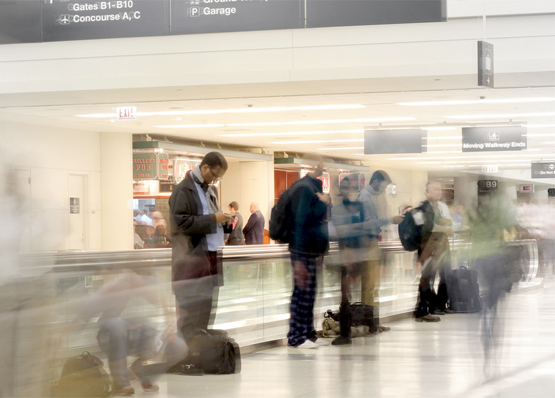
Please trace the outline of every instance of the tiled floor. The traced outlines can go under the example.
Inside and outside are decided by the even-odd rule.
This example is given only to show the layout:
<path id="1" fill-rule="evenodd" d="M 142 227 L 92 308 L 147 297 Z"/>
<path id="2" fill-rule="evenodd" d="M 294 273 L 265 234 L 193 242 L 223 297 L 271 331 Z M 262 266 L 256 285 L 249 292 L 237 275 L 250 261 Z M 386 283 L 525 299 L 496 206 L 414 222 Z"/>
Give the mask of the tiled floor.
<path id="1" fill-rule="evenodd" d="M 211 376 L 188 376 L 166 375 L 159 381 L 161 388 L 159 397 L 239 397 L 243 398 L 278 397 L 328 398 L 367 397 L 448 397 L 467 398 L 495 397 L 510 398 L 555 397 L 555 287 L 549 287 L 515 293 L 506 298 L 499 311 L 499 319 L 503 323 L 502 334 L 497 337 L 498 347 L 490 364 L 485 365 L 480 328 L 480 315 L 444 315 L 439 323 L 418 323 L 410 319 L 391 324 L 392 330 L 377 336 L 355 339 L 352 346 L 328 346 L 313 350 L 302 350 L 284 347 L 272 349 L 242 357 L 242 373 L 235 375 Z M 135 396 L 153 396 L 138 391 Z"/>

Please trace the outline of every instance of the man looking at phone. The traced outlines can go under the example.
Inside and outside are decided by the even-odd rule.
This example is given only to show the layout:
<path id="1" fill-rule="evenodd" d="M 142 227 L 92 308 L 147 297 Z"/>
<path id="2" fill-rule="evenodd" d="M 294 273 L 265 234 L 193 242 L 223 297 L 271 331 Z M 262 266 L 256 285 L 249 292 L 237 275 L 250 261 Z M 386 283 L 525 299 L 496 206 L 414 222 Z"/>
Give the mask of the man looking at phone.
<path id="1" fill-rule="evenodd" d="M 232 216 L 223 213 L 220 208 L 217 196 L 211 184 L 215 183 L 223 177 L 228 167 L 226 159 L 218 152 L 210 152 L 204 156 L 200 164 L 187 174 L 183 181 L 178 184 L 169 199 L 172 240 L 172 271 L 173 291 L 176 298 L 178 310 L 178 327 L 186 341 L 207 329 L 210 324 L 214 292 L 219 283 L 217 249 L 224 244 L 224 236 L 223 225 L 233 220 Z"/>

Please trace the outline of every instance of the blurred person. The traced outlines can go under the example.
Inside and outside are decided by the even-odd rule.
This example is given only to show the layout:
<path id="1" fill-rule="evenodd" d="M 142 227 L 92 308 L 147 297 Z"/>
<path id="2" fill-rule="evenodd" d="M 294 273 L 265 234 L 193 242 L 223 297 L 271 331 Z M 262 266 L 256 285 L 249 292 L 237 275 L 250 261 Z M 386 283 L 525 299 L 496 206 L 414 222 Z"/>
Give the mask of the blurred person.
<path id="1" fill-rule="evenodd" d="M 134 218 L 135 220 L 139 222 L 143 225 L 147 225 L 152 226 L 152 219 L 145 213 L 148 213 L 148 211 L 138 211 L 138 213 Z"/>
<path id="2" fill-rule="evenodd" d="M 391 224 L 399 224 L 403 219 L 403 215 L 398 215 L 391 217 L 383 217 L 378 210 L 377 196 L 382 195 L 386 188 L 391 182 L 389 175 L 384 170 L 377 170 L 372 175 L 368 186 L 363 189 L 358 196 L 357 200 L 363 204 L 365 216 L 364 226 L 367 238 L 366 243 L 369 254 L 369 259 L 361 274 L 361 300 L 363 304 L 377 306 L 376 293 L 379 289 L 380 277 L 380 267 L 383 261 L 382 254 L 378 247 L 378 243 L 382 227 Z M 389 328 L 380 326 L 380 331 L 389 330 Z"/>
<path id="3" fill-rule="evenodd" d="M 342 264 L 341 269 L 341 299 L 339 319 L 340 331 L 340 335 L 332 341 L 332 345 L 340 345 L 351 344 L 351 326 L 352 322 L 350 304 L 350 287 L 353 281 L 367 265 L 368 257 L 368 253 L 367 249 L 369 239 L 364 232 L 364 224 L 365 216 L 363 203 L 356 200 L 358 195 L 357 190 L 352 187 L 348 177 L 341 180 L 339 187 L 339 194 L 341 202 L 332 207 L 332 221 L 337 235 L 340 251 L 341 260 Z"/>
<path id="4" fill-rule="evenodd" d="M 223 225 L 234 220 L 231 216 L 225 214 L 221 211 L 216 193 L 211 184 L 220 180 L 224 176 L 229 164 L 220 152 L 211 152 L 206 154 L 199 165 L 195 166 L 175 188 L 169 200 L 171 216 L 170 220 L 172 243 L 172 275 L 173 287 L 178 309 L 178 326 L 186 340 L 192 339 L 196 334 L 203 333 L 212 322 L 211 316 L 215 293 L 219 284 L 219 260 L 217 254 L 218 247 L 224 246 L 224 236 Z"/>
<path id="5" fill-rule="evenodd" d="M 175 320 L 169 308 L 153 285 L 153 278 L 147 273 L 141 274 L 128 270 L 119 277 L 106 283 L 94 294 L 87 299 L 73 322 L 73 329 L 85 324 L 94 316 L 100 314 L 98 321 L 99 330 L 97 336 L 98 342 L 102 350 L 106 353 L 113 385 L 113 390 L 116 395 L 134 395 L 134 389 L 130 383 L 127 365 L 127 356 L 133 356 L 137 357 L 129 369 L 140 381 L 142 389 L 146 392 L 154 392 L 159 390 L 158 384 L 153 384 L 153 378 L 166 372 L 169 368 L 187 355 L 188 347 L 181 337 L 177 335 L 175 327 Z M 167 325 L 164 335 L 167 345 L 165 352 L 166 358 L 164 362 L 149 365 L 144 362 L 156 355 L 156 338 L 158 334 L 157 330 L 140 319 L 124 319 L 122 314 L 129 301 L 138 298 L 143 298 L 157 308 L 163 307 L 166 315 Z"/>
<path id="6" fill-rule="evenodd" d="M 155 228 L 155 232 L 151 237 L 151 242 L 152 244 L 161 245 L 166 245 L 171 242 L 171 238 L 167 235 L 166 226 L 162 224 L 158 224 Z"/>
<path id="7" fill-rule="evenodd" d="M 134 223 L 134 249 L 143 249 L 144 247 L 144 242 L 136 231 L 136 226 Z"/>
<path id="8" fill-rule="evenodd" d="M 243 233 L 243 220 L 242 216 L 239 212 L 239 205 L 236 201 L 232 201 L 229 205 L 229 211 L 233 217 L 233 221 L 228 224 L 230 232 L 227 242 L 230 245 L 244 245 L 245 241 Z"/>
<path id="9" fill-rule="evenodd" d="M 418 251 L 418 262 L 422 268 L 419 288 L 418 301 L 415 312 L 415 320 L 419 322 L 436 322 L 440 321 L 438 314 L 444 315 L 447 301 L 447 287 L 445 279 L 445 268 L 450 262 L 448 237 L 452 237 L 454 234 L 448 208 L 444 203 L 440 201 L 442 194 L 442 188 L 439 182 L 431 181 L 426 184 L 426 200 L 420 204 L 418 208 L 423 208 L 423 236 L 421 245 Z M 438 271 L 440 272 L 440 286 L 436 295 L 433 287 L 435 276 Z"/>
<path id="10" fill-rule="evenodd" d="M 154 239 L 153 237 L 155 233 L 155 228 L 150 225 L 146 225 L 144 229 L 144 234 L 143 239 L 145 246 L 146 247 L 147 247 L 152 244 L 155 244 Z"/>
<path id="11" fill-rule="evenodd" d="M 152 222 L 152 226 L 155 228 L 159 225 L 163 225 L 167 230 L 168 225 L 162 214 L 160 211 L 155 211 L 151 213 Z"/>
<path id="12" fill-rule="evenodd" d="M 509 246 L 504 240 L 504 231 L 510 229 L 518 224 L 515 210 L 506 199 L 497 194 L 490 194 L 480 198 L 479 204 L 475 207 L 468 209 L 468 219 L 471 230 L 471 249 L 472 265 L 480 272 L 482 284 L 481 288 L 486 294 L 482 294 L 483 307 L 482 312 L 482 340 L 485 358 L 484 369 L 488 373 L 490 363 L 494 359 L 503 330 L 498 312 L 498 304 L 512 288 L 522 277 L 522 270 L 519 263 L 522 248 L 518 246 Z"/>
<path id="13" fill-rule="evenodd" d="M 328 249 L 328 235 L 326 219 L 329 200 L 329 195 L 323 193 L 322 186 L 322 181 L 317 178 L 322 175 L 324 164 L 320 163 L 317 168 L 295 183 L 290 189 L 293 189 L 290 205 L 292 221 L 289 248 L 293 270 L 294 288 L 291 298 L 289 331 L 287 335 L 288 341 L 288 346 L 304 349 L 312 349 L 329 343 L 318 340 L 314 328 L 314 319 L 313 312 L 317 286 L 316 275 L 317 268 L 322 265 L 323 255 Z"/>
<path id="14" fill-rule="evenodd" d="M 256 244 L 263 244 L 264 236 L 263 231 L 264 229 L 265 219 L 260 210 L 258 203 L 252 202 L 249 209 L 251 213 L 247 223 L 243 229 L 243 233 L 245 237 L 245 244 L 249 245 Z"/>

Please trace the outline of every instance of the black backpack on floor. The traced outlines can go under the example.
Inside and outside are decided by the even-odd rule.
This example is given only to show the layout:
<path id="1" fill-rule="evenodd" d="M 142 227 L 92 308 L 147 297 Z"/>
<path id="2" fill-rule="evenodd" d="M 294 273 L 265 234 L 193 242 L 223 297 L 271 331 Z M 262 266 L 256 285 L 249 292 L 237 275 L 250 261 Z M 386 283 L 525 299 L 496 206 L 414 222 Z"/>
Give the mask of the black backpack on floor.
<path id="1" fill-rule="evenodd" d="M 373 334 L 377 333 L 379 329 L 379 310 L 377 306 L 367 305 L 360 303 L 350 303 L 351 321 L 351 325 L 355 327 L 358 326 L 369 326 L 369 332 Z"/>
<path id="2" fill-rule="evenodd" d="M 103 362 L 96 356 L 86 351 L 81 354 L 67 360 L 63 367 L 60 380 L 58 384 L 54 389 L 54 397 L 106 397 L 110 395 L 111 387 L 111 381 L 109 376 L 105 370 Z"/>
<path id="3" fill-rule="evenodd" d="M 240 373 L 241 367 L 240 348 L 233 338 L 229 337 L 227 331 L 223 330 L 210 329 L 198 334 L 189 341 L 189 355 L 180 365 L 189 368 L 193 367 L 201 370 L 208 374 L 229 374 Z"/>

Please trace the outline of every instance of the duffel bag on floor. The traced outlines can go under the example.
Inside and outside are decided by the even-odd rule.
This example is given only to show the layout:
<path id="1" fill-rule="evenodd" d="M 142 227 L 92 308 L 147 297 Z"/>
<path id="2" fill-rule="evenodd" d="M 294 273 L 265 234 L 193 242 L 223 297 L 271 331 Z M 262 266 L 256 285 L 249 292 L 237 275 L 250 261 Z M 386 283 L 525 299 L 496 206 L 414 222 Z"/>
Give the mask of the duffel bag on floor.
<path id="1" fill-rule="evenodd" d="M 194 365 L 195 368 L 201 369 L 208 374 L 230 374 L 239 373 L 241 369 L 241 362 L 239 345 L 228 335 L 227 331 L 223 330 L 212 329 L 196 335 L 189 343 L 190 350 L 187 359 L 182 362 Z"/>

